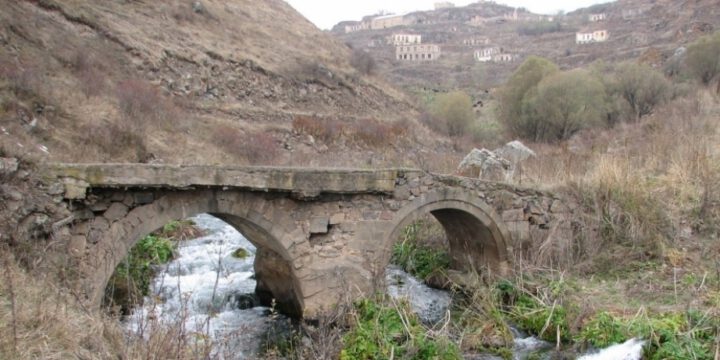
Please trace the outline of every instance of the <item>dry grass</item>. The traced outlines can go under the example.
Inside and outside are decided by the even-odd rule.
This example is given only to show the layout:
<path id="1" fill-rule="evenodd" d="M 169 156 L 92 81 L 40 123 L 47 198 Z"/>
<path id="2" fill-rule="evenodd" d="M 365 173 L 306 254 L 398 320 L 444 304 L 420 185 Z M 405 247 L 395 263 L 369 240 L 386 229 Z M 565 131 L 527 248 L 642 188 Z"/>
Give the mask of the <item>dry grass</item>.
<path id="1" fill-rule="evenodd" d="M 579 242 L 572 250 L 576 252 L 578 261 L 591 259 L 610 246 L 619 245 L 626 248 L 626 260 L 663 257 L 667 249 L 677 246 L 681 234 L 717 233 L 720 174 L 720 153 L 717 118 L 720 114 L 720 101 L 709 92 L 700 91 L 685 98 L 676 99 L 639 124 L 621 125 L 613 129 L 584 134 L 560 147 L 537 146 L 539 161 L 526 165 L 523 182 L 568 193 L 582 204 L 590 216 L 580 230 L 597 227 L 599 232 L 581 231 Z"/>

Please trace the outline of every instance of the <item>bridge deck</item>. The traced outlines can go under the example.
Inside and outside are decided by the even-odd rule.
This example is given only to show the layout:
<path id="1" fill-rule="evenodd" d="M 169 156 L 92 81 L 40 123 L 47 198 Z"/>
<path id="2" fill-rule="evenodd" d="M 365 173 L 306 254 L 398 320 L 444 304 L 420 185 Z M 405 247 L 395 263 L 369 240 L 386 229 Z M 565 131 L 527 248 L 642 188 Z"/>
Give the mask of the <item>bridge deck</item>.
<path id="1" fill-rule="evenodd" d="M 422 171 L 413 169 L 379 169 L 375 170 L 363 169 L 268 167 L 235 167 L 140 164 L 79 164 L 57 163 L 45 166 L 45 177 L 52 179 L 73 179 L 91 188 L 121 187 L 132 188 L 164 188 L 179 189 L 193 187 L 217 187 L 240 188 L 263 191 L 286 191 L 300 193 L 385 193 L 394 191 L 397 178 Z"/>

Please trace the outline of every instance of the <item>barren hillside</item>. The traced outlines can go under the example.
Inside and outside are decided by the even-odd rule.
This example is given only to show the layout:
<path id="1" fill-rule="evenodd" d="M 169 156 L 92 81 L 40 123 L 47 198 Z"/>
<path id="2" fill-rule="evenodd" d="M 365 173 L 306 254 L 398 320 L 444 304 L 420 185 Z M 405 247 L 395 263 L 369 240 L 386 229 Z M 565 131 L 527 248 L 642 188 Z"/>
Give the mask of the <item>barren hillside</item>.
<path id="1" fill-rule="evenodd" d="M 27 152 L 60 161 L 160 161 L 176 163 L 234 163 L 325 164 L 347 160 L 358 164 L 367 158 L 368 151 L 391 147 L 385 154 L 400 153 L 415 144 L 414 135 L 406 133 L 402 141 L 390 141 L 386 133 L 400 121 L 414 121 L 415 112 L 402 94 L 375 77 L 365 76 L 350 66 L 351 49 L 316 28 L 282 0 L 184 1 L 42 1 L 4 1 L 0 19 L 0 124 L 3 128 L 0 137 Z M 291 129 L 297 116 L 317 122 L 334 122 L 350 129 L 374 128 L 380 139 L 369 147 L 370 141 L 358 141 L 353 130 L 343 130 L 347 137 L 341 144 L 323 143 Z"/>

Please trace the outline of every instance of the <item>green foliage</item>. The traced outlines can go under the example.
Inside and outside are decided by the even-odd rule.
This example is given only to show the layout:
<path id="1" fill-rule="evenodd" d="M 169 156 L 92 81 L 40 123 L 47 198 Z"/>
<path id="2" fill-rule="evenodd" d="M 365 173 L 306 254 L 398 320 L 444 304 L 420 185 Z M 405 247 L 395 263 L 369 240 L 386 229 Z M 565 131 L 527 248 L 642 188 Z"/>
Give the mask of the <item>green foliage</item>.
<path id="1" fill-rule="evenodd" d="M 577 341 L 582 341 L 597 347 L 604 347 L 626 341 L 631 338 L 641 338 L 648 342 L 644 349 L 644 358 L 652 360 L 673 359 L 702 359 L 713 360 L 714 344 L 720 322 L 712 316 L 692 311 L 687 313 L 673 313 L 650 316 L 642 314 L 631 319 L 618 318 L 606 312 L 597 313 L 585 327 L 578 337 Z"/>
<path id="2" fill-rule="evenodd" d="M 444 249 L 439 249 L 424 245 L 419 242 L 419 234 L 422 230 L 424 225 L 421 221 L 410 225 L 404 229 L 402 242 L 394 244 L 391 262 L 399 266 L 405 271 L 415 276 L 424 280 L 433 274 L 444 272 L 450 267 L 450 258 L 448 253 Z"/>
<path id="3" fill-rule="evenodd" d="M 553 342 L 557 341 L 558 329 L 561 342 L 569 342 L 572 338 L 568 324 L 568 312 L 561 300 L 567 290 L 567 284 L 563 281 L 554 281 L 544 290 L 545 294 L 542 298 L 518 287 L 510 281 L 505 280 L 498 283 L 495 289 L 505 305 L 505 312 L 507 317 L 521 328 L 536 335 L 541 339 Z"/>
<path id="4" fill-rule="evenodd" d="M 557 337 L 557 331 L 559 328 L 561 341 L 566 342 L 571 339 L 564 306 L 556 303 L 552 305 L 548 305 L 527 294 L 520 294 L 514 304 L 509 311 L 509 317 L 522 328 L 534 334 L 544 340 L 554 342 Z"/>
<path id="5" fill-rule="evenodd" d="M 406 303 L 400 303 L 392 307 L 385 306 L 373 300 L 363 299 L 355 303 L 356 313 L 355 326 L 343 338 L 344 346 L 340 356 L 340 360 L 388 359 L 392 358 L 407 359 L 429 359 L 450 360 L 462 358 L 457 347 L 447 339 L 430 337 L 425 329 Z"/>
<path id="6" fill-rule="evenodd" d="M 466 133 L 473 122 L 475 115 L 473 110 L 471 97 L 461 91 L 456 91 L 450 93 L 438 95 L 434 100 L 431 106 L 431 114 L 435 117 L 436 121 L 440 121 L 445 133 L 451 136 L 460 136 Z"/>
<path id="7" fill-rule="evenodd" d="M 154 266 L 166 263 L 173 259 L 174 244 L 167 238 L 152 235 L 148 235 L 140 240 L 131 250 L 127 257 L 119 264 L 111 278 L 107 287 L 104 302 L 107 307 L 119 306 L 123 314 L 128 314 L 134 305 L 142 303 L 142 298 L 149 295 L 151 282 L 154 275 Z"/>
<path id="8" fill-rule="evenodd" d="M 506 129 L 514 136 L 518 136 L 524 138 L 534 138 L 535 134 L 535 124 L 531 122 L 526 122 L 528 118 L 522 116 L 522 103 L 527 94 L 532 93 L 543 78 L 558 71 L 558 67 L 552 62 L 546 59 L 534 56 L 530 56 L 512 75 L 500 92 L 499 97 L 499 119 Z"/>
<path id="9" fill-rule="evenodd" d="M 702 37 L 693 43 L 688 48 L 686 62 L 689 72 L 704 84 L 709 85 L 720 73 L 720 31 L 713 34 Z"/>
<path id="10" fill-rule="evenodd" d="M 602 83 L 586 72 L 581 70 L 562 72 L 547 76 L 541 80 L 536 89 L 525 96 L 522 101 L 522 121 L 532 134 L 535 141 L 544 141 L 549 142 L 568 139 L 571 135 L 584 128 L 600 125 L 605 115 L 605 91 Z"/>
<path id="11" fill-rule="evenodd" d="M 618 344 L 628 340 L 628 336 L 625 325 L 607 312 L 600 312 L 584 326 L 579 336 L 579 340 L 584 341 L 597 348 L 604 348 L 614 344 Z"/>
<path id="12" fill-rule="evenodd" d="M 669 98 L 671 90 L 671 83 L 662 74 L 646 65 L 628 62 L 619 65 L 615 71 L 615 75 L 610 92 L 622 99 L 628 104 L 632 112 L 632 120 L 638 120 L 643 116 L 651 114 L 654 108 L 663 103 Z"/>
<path id="13" fill-rule="evenodd" d="M 231 255 L 235 258 L 240 259 L 246 259 L 250 254 L 246 249 L 242 248 L 239 248 L 234 251 L 233 251 Z"/>

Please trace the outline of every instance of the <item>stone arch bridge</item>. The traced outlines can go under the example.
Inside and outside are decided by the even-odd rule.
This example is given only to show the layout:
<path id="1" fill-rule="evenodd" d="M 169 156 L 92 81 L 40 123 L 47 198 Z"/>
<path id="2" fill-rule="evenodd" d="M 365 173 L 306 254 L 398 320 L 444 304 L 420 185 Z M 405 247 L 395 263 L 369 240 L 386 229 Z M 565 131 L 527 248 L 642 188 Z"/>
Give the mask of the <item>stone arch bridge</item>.
<path id="1" fill-rule="evenodd" d="M 255 264 L 258 296 L 275 299 L 281 310 L 300 316 L 310 316 L 346 297 L 372 292 L 390 259 L 393 245 L 404 227 L 419 218 L 431 214 L 442 224 L 448 237 L 453 269 L 488 269 L 500 273 L 508 271 L 515 252 L 553 236 L 573 237 L 565 205 L 551 194 L 504 184 L 461 177 L 436 175 L 412 169 L 361 170 L 357 169 L 301 169 L 297 168 L 184 166 L 130 164 L 53 164 L 46 166 L 45 177 L 49 182 L 63 186 L 62 199 L 74 214 L 54 230 L 63 235 L 76 270 L 78 291 L 90 305 L 99 306 L 107 283 L 115 268 L 139 239 L 169 222 L 202 213 L 214 215 L 237 229 L 258 248 Z"/>

